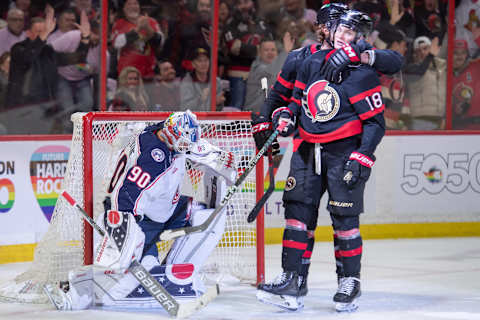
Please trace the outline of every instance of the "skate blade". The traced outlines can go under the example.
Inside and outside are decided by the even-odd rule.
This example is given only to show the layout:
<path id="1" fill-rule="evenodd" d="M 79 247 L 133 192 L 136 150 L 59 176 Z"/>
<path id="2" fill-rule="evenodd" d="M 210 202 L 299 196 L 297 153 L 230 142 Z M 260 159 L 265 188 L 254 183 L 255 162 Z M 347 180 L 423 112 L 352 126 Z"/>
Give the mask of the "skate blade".
<path id="1" fill-rule="evenodd" d="M 303 297 L 299 298 L 292 296 L 281 295 L 277 295 L 266 292 L 262 290 L 257 290 L 256 296 L 259 301 L 268 304 L 276 306 L 289 311 L 297 311 L 304 307 L 303 301 Z"/>
<path id="2" fill-rule="evenodd" d="M 350 303 L 346 303 L 336 302 L 335 305 L 335 310 L 338 312 L 353 312 L 357 310 L 359 306 L 357 299 L 359 298 L 355 299 L 351 302 Z"/>

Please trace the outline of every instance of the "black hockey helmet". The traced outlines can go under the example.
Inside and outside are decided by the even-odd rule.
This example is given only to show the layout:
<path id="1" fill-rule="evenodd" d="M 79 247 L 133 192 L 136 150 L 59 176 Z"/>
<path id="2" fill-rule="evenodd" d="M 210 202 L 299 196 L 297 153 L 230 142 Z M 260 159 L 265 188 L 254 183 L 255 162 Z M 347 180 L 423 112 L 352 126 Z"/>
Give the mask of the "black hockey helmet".
<path id="1" fill-rule="evenodd" d="M 349 10 L 348 5 L 341 3 L 330 3 L 322 6 L 317 12 L 317 21 L 316 21 L 318 25 L 326 25 L 329 29 L 336 20 L 343 14 Z"/>
<path id="2" fill-rule="evenodd" d="M 361 36 L 366 37 L 372 30 L 373 26 L 373 22 L 371 18 L 366 14 L 360 11 L 354 10 L 350 10 L 345 13 L 341 15 L 337 21 L 337 25 L 344 25 L 349 28 L 357 32 L 357 40 Z"/>

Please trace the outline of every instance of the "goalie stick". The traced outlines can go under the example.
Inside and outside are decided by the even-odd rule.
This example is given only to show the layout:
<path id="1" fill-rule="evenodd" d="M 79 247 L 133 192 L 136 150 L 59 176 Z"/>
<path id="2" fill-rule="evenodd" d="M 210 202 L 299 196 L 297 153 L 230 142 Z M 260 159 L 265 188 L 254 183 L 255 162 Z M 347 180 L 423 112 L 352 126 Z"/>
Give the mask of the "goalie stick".
<path id="1" fill-rule="evenodd" d="M 150 293 L 171 316 L 180 318 L 187 317 L 210 302 L 218 295 L 219 291 L 218 283 L 216 286 L 210 288 L 201 296 L 190 302 L 179 304 L 167 290 L 134 258 L 127 270 L 136 278 L 146 291 Z M 70 195 L 67 191 L 63 191 L 62 195 L 72 207 L 75 207 L 83 216 L 86 221 L 103 237 L 108 237 L 108 235 L 85 211 Z"/>
<path id="2" fill-rule="evenodd" d="M 240 185 L 241 185 L 251 171 L 256 165 L 259 160 L 268 149 L 280 132 L 286 127 L 287 123 L 285 122 L 280 124 L 267 140 L 263 146 L 253 158 L 249 162 L 242 175 L 236 180 L 234 184 L 227 189 L 226 194 L 218 206 L 204 222 L 197 226 L 166 230 L 160 234 L 160 240 L 170 240 L 192 233 L 201 232 L 207 229 L 215 218 L 222 210 L 228 202 L 238 190 Z"/>
<path id="3" fill-rule="evenodd" d="M 272 152 L 270 151 L 268 156 L 269 164 L 268 173 L 269 171 L 269 186 L 267 190 L 262 197 L 257 203 L 253 209 L 252 209 L 247 218 L 247 222 L 250 223 L 254 221 L 263 207 L 266 202 L 273 192 L 275 188 L 274 171 L 274 166 Z"/>

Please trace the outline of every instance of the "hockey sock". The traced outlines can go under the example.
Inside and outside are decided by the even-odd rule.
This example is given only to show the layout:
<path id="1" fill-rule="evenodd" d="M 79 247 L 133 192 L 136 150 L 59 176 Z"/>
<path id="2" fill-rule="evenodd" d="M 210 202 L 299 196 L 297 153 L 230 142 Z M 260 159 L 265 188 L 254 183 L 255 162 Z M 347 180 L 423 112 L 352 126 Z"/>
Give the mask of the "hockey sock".
<path id="1" fill-rule="evenodd" d="M 346 216 L 334 216 L 333 222 L 334 230 L 335 259 L 340 262 L 337 266 L 337 273 L 340 277 L 359 276 L 361 267 L 362 244 L 362 239 L 359 228 L 359 216 L 352 217 Z"/>
<path id="2" fill-rule="evenodd" d="M 315 241 L 314 236 L 314 231 L 312 230 L 308 230 L 307 235 L 307 247 L 302 256 L 302 265 L 299 274 L 306 277 L 308 274 L 309 269 L 310 265 L 310 261 Z"/>
<path id="3" fill-rule="evenodd" d="M 294 219 L 286 219 L 286 225 L 283 236 L 282 261 L 282 267 L 284 270 L 300 272 L 302 258 L 307 248 L 308 237 L 305 223 Z"/>

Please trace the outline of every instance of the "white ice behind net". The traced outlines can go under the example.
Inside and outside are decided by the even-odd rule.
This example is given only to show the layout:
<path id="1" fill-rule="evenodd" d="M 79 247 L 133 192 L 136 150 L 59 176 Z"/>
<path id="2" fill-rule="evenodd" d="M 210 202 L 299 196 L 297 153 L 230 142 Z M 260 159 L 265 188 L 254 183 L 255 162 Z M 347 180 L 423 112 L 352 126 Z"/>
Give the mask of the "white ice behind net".
<path id="1" fill-rule="evenodd" d="M 68 271 L 82 265 L 84 260 L 84 238 L 83 219 L 63 198 L 59 196 L 47 233 L 36 247 L 32 264 L 29 270 L 8 283 L 0 285 L 0 300 L 34 303 L 47 303 L 48 301 L 41 288 L 45 282 L 57 282 L 67 280 Z M 232 276 L 245 281 L 254 282 L 256 278 L 256 226 L 246 222 L 246 216 L 255 204 L 255 174 L 254 169 L 242 185 L 241 190 L 227 203 L 227 221 L 223 238 L 202 270 L 208 279 L 217 281 L 226 276 Z M 93 166 L 93 199 L 95 216 L 102 213 L 105 185 L 114 168 L 117 153 L 129 142 L 132 135 L 139 132 L 147 125 L 156 122 L 134 121 L 110 121 L 95 121 L 92 126 Z M 202 137 L 223 149 L 234 153 L 240 175 L 250 159 L 255 152 L 255 146 L 250 131 L 250 120 L 210 120 L 200 120 L 202 128 Z M 63 187 L 76 199 L 80 206 L 84 206 L 84 172 L 83 155 L 84 151 L 82 114 L 76 114 L 71 118 L 74 122 L 74 133 Z M 194 191 L 203 173 L 187 168 L 191 184 L 186 185 Z M 160 255 L 165 254 L 169 247 L 170 243 L 159 243 Z"/>

